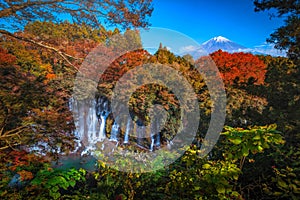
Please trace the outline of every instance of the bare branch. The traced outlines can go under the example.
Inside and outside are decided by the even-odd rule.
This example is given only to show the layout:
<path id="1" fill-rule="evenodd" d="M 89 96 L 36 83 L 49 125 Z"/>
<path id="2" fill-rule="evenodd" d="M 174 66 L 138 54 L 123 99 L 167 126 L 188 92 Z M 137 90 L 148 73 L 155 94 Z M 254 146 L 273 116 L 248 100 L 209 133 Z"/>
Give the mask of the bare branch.
<path id="1" fill-rule="evenodd" d="M 8 145 L 6 146 L 0 147 L 0 151 L 3 150 L 10 148 L 10 146 Z"/>
<path id="2" fill-rule="evenodd" d="M 15 149 L 14 148 L 13 146 L 16 146 L 22 143 L 21 140 L 20 133 L 25 132 L 23 131 L 29 130 L 29 127 L 25 125 L 18 127 L 14 129 L 8 131 L 3 134 L 0 135 L 0 141 L 2 141 L 6 143 L 6 145 L 2 147 L 0 147 L 0 150 L 3 150 L 9 148 Z M 14 143 L 13 145 L 8 139 L 13 137 L 18 137 L 19 139 L 12 143 Z M 20 142 L 17 142 L 18 141 Z"/>
<path id="3" fill-rule="evenodd" d="M 28 126 L 26 125 L 21 126 L 19 127 L 6 132 L 2 135 L 1 134 L 0 138 L 3 137 L 8 137 L 6 136 L 16 131 L 19 131 L 21 129 L 28 128 Z"/>

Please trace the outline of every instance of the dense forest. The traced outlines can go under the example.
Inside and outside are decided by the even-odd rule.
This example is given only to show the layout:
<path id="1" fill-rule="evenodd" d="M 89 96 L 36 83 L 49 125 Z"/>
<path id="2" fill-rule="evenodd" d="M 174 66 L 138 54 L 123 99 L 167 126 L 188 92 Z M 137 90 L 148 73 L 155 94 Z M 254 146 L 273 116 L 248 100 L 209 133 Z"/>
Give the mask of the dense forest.
<path id="1" fill-rule="evenodd" d="M 0 33 L 0 181 L 0 199 L 200 199 L 300 199 L 300 115 L 299 2 L 291 0 L 289 6 L 278 1 L 254 1 L 257 12 L 275 8 L 280 16 L 288 14 L 285 26 L 279 28 L 269 39 L 280 48 L 288 50 L 288 57 L 274 57 L 266 55 L 254 55 L 250 53 L 230 53 L 220 50 L 194 60 L 191 55 L 177 56 L 161 44 L 153 55 L 143 49 L 139 32 L 134 28 L 149 26 L 147 19 L 152 13 L 151 1 L 134 0 L 123 4 L 116 1 L 89 1 L 85 3 L 74 1 L 71 6 L 56 0 L 52 1 L 6 1 L 0 3 L 0 18 L 5 21 L 14 20 L 12 24 L 3 24 Z M 126 137 L 126 131 L 120 130 L 117 139 L 115 129 L 117 121 L 107 106 L 113 97 L 113 89 L 118 87 L 118 81 L 123 75 L 134 76 L 141 82 L 146 82 L 155 76 L 170 77 L 168 81 L 179 81 L 171 75 L 170 70 L 177 70 L 192 87 L 197 101 L 200 114 L 199 126 L 194 137 L 178 159 L 172 160 L 177 151 L 160 154 L 145 168 L 138 167 L 138 171 L 124 171 L 121 167 L 135 169 L 135 161 L 149 164 L 138 153 L 150 152 L 155 153 L 161 148 L 169 145 L 181 127 L 181 102 L 172 90 L 160 84 L 145 84 L 132 93 L 128 102 L 131 118 L 137 124 L 150 124 L 153 116 L 161 116 L 166 122 L 158 137 L 150 136 L 142 140 L 137 137 Z M 76 166 L 64 167 L 56 167 L 63 157 L 81 154 L 82 150 L 78 145 L 78 137 L 75 133 L 78 127 L 72 107 L 74 108 L 74 92 L 80 101 L 95 107 L 95 124 L 105 120 L 103 140 L 94 144 L 104 151 L 98 151 L 95 164 L 91 169 Z M 212 116 L 217 104 L 206 81 L 207 77 L 198 71 L 197 67 L 204 68 L 211 63 L 217 66 L 224 85 L 215 86 L 226 89 L 226 115 L 224 127 L 216 144 L 209 154 L 202 156 L 202 147 Z M 97 68 L 89 69 L 82 67 L 88 55 L 96 49 L 100 50 L 99 55 L 106 54 L 109 66 L 99 78 Z M 137 75 L 128 73 L 143 65 L 152 67 L 160 71 L 156 74 L 149 74 L 141 70 Z M 113 162 L 118 163 L 120 169 L 110 167 L 110 152 L 126 151 L 126 156 L 113 157 Z M 56 14 L 67 12 L 73 17 L 73 22 L 56 20 Z M 192 97 L 183 90 L 181 94 L 186 102 L 184 109 L 189 110 L 193 109 L 191 105 Z M 109 29 L 96 17 L 105 18 L 111 23 L 121 27 Z M 89 86 L 94 84 L 92 80 L 97 80 L 95 93 L 88 93 Z M 114 138 L 119 145 L 111 147 L 108 138 Z M 77 82 L 79 74 L 84 74 L 90 78 Z M 159 106 L 155 113 L 148 112 L 154 104 Z M 125 99 L 127 90 L 122 90 L 119 96 Z M 136 135 L 137 128 L 131 128 L 130 135 Z M 86 137 L 81 145 L 90 141 Z M 167 159 L 172 159 L 171 163 L 165 165 Z M 169 71 L 162 70 L 163 67 L 170 67 Z M 102 60 L 92 60 L 92 62 L 106 62 Z M 168 118 L 162 117 L 165 110 Z M 92 8 L 102 7 L 97 11 Z M 15 27 L 17 31 L 11 32 Z"/>

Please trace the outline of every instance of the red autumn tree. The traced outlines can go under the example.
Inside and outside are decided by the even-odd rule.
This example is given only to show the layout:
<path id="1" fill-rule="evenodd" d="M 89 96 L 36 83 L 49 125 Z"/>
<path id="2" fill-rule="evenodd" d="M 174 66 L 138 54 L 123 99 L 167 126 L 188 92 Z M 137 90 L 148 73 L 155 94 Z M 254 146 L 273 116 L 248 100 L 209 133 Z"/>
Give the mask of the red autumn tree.
<path id="1" fill-rule="evenodd" d="M 225 84 L 228 85 L 235 84 L 239 85 L 244 84 L 263 84 L 264 82 L 266 70 L 266 66 L 263 61 L 256 56 L 250 53 L 238 52 L 240 53 L 230 53 L 219 50 L 210 55 L 217 67 L 218 67 Z"/>

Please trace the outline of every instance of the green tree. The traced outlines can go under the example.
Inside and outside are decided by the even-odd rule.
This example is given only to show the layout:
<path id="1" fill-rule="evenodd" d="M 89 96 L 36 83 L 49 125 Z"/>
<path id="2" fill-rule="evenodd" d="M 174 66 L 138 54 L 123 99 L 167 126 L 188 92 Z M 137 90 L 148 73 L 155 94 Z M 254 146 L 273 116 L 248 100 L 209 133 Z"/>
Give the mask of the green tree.
<path id="1" fill-rule="evenodd" d="M 266 41 L 273 43 L 275 43 L 275 47 L 279 49 L 284 49 L 288 50 L 288 55 L 291 59 L 300 61 L 300 45 L 299 47 L 300 39 L 300 16 L 299 18 L 300 12 L 300 0 L 286 0 L 282 1 L 276 0 L 255 0 L 254 3 L 256 12 L 261 11 L 276 9 L 278 17 L 285 17 L 285 24 L 281 27 L 278 28 L 275 32 L 271 34 L 269 39 Z"/>
<path id="2" fill-rule="evenodd" d="M 279 130 L 284 132 L 288 144 L 291 144 L 297 146 L 300 139 L 299 131 L 300 125 L 299 117 L 300 115 L 299 108 L 300 104 L 299 93 L 300 86 L 298 68 L 290 59 L 286 58 L 276 58 L 266 57 L 265 61 L 268 66 L 265 80 L 266 84 L 266 95 L 268 103 L 265 112 L 265 120 L 267 120 L 267 123 L 277 123 Z"/>

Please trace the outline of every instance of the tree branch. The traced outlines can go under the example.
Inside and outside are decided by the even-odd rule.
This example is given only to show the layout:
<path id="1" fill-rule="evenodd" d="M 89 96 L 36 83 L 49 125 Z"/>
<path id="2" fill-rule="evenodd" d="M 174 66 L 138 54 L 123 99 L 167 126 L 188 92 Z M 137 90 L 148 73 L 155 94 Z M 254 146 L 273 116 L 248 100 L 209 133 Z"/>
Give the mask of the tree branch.
<path id="1" fill-rule="evenodd" d="M 0 139 L 2 137 L 5 137 L 10 134 L 21 129 L 25 128 L 26 126 L 23 125 L 23 126 L 18 127 L 14 129 L 7 131 L 0 135 Z"/>
<path id="2" fill-rule="evenodd" d="M 21 133 L 24 131 L 29 129 L 26 125 L 22 125 L 24 126 L 21 126 L 12 130 L 8 131 L 3 134 L 0 135 L 0 141 L 4 142 L 7 144 L 4 146 L 0 147 L 0 151 L 5 149 L 10 148 L 14 149 L 13 146 L 16 146 L 22 143 L 21 141 L 20 143 L 21 139 L 20 134 Z M 16 140 L 12 142 L 8 140 L 9 138 L 17 136 L 19 138 L 19 142 L 17 142 L 17 140 Z"/>
<path id="3" fill-rule="evenodd" d="M 18 11 L 25 9 L 29 7 L 35 6 L 39 6 L 51 4 L 60 3 L 64 1 L 62 0 L 53 0 L 51 1 L 28 1 L 24 3 L 20 4 L 11 4 L 11 7 L 6 8 L 0 11 L 0 18 L 11 16 L 11 15 L 16 13 Z"/>
<path id="4" fill-rule="evenodd" d="M 78 72 L 79 70 L 79 68 L 73 65 L 69 59 L 67 58 L 69 58 L 77 60 L 82 60 L 81 58 L 77 58 L 73 56 L 63 52 L 58 49 L 53 47 L 46 44 L 41 43 L 43 42 L 38 42 L 32 39 L 31 39 L 24 37 L 16 35 L 4 30 L 0 30 L 0 34 L 9 36 L 19 40 L 31 43 L 40 47 L 45 48 L 54 52 L 58 54 L 64 60 L 70 65 L 76 69 Z"/>

